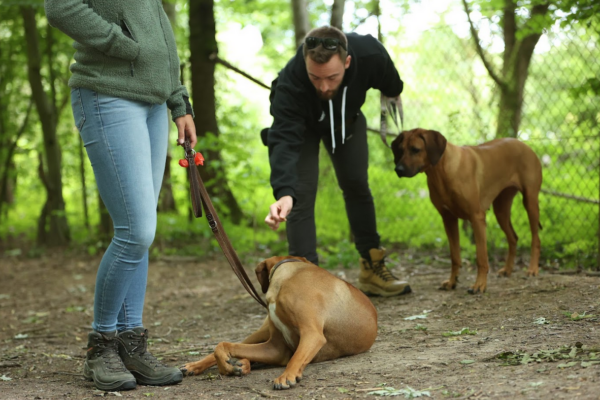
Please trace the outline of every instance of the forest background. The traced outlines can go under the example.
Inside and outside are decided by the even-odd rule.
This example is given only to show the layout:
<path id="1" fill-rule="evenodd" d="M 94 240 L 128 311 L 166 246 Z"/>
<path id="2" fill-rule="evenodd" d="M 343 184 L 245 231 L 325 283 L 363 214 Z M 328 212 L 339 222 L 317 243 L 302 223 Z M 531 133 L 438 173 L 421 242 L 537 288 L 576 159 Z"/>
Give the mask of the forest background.
<path id="1" fill-rule="evenodd" d="M 163 0 L 163 6 L 176 31 L 183 80 L 191 92 L 199 138 L 197 148 L 208 161 L 199 169 L 230 239 L 242 258 L 247 261 L 287 252 L 284 229 L 274 233 L 263 222 L 273 198 L 269 182 L 268 154 L 260 139 L 260 129 L 271 125 L 267 87 L 292 56 L 308 29 L 326 24 L 377 37 L 385 44 L 406 86 L 403 95 L 405 129 L 420 127 L 441 131 L 454 144 L 473 145 L 498 137 L 514 136 L 530 145 L 542 161 L 544 178 L 540 200 L 542 231 L 542 268 L 600 269 L 599 243 L 600 171 L 600 3 L 593 0 L 440 0 L 426 1 L 400 0 L 336 1 L 282 0 Z M 0 0 L 0 250 L 7 255 L 38 256 L 53 247 L 95 254 L 104 251 L 112 235 L 111 222 L 96 190 L 93 174 L 71 115 L 69 80 L 73 52 L 72 40 L 47 24 L 41 0 Z M 384 245 L 395 252 L 418 248 L 436 259 L 447 258 L 447 241 L 442 222 L 429 200 L 424 173 L 412 179 L 398 179 L 394 173 L 392 152 L 379 139 L 379 92 L 370 91 L 363 109 L 369 124 L 370 182 Z M 186 171 L 177 165 L 183 151 L 174 145 L 170 150 L 159 206 L 159 225 L 151 256 L 178 254 L 200 257 L 220 250 L 205 220 L 191 216 Z M 323 150 L 316 212 L 320 255 L 326 267 L 357 266 L 357 258 L 331 162 Z M 529 256 L 530 235 L 527 218 L 518 194 L 511 209 L 523 260 Z M 507 244 L 492 212 L 488 214 L 488 244 L 491 258 L 502 258 Z M 474 262 L 474 246 L 467 223 L 460 229 L 464 261 Z"/>

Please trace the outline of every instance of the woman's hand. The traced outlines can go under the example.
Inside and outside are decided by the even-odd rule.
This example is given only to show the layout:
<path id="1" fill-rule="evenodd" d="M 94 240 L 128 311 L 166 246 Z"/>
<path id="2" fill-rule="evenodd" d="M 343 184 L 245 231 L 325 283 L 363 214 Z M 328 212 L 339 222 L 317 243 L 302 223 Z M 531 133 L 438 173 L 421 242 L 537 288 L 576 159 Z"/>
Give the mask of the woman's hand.
<path id="1" fill-rule="evenodd" d="M 183 146 L 186 138 L 189 140 L 192 150 L 197 143 L 196 128 L 192 117 L 189 113 L 185 115 L 177 118 L 174 120 L 178 130 L 178 136 L 177 145 Z"/>

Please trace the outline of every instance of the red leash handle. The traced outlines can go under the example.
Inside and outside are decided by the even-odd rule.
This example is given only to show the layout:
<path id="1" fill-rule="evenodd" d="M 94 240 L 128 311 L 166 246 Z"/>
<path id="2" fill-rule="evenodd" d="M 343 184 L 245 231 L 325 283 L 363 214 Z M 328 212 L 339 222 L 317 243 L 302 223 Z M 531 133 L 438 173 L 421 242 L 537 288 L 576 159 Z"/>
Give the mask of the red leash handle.
<path id="1" fill-rule="evenodd" d="M 204 165 L 204 158 L 201 153 L 195 151 L 191 146 L 190 142 L 187 139 L 184 144 L 185 155 L 185 159 L 179 159 L 179 165 L 188 169 L 188 176 L 190 183 L 192 208 L 195 217 L 197 218 L 202 217 L 202 207 L 203 209 L 202 200 L 200 194 L 200 179 L 197 165 Z"/>

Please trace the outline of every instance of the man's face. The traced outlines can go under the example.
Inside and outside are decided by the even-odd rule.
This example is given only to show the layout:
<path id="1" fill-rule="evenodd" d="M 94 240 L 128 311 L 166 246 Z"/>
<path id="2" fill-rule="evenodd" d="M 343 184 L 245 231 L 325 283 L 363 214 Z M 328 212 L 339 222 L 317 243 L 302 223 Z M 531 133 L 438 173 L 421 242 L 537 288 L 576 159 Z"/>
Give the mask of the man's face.
<path id="1" fill-rule="evenodd" d="M 345 71 L 350 65 L 351 57 L 347 56 L 346 61 L 342 62 L 339 54 L 335 54 L 328 62 L 323 64 L 319 64 L 313 61 L 310 57 L 306 57 L 306 66 L 308 75 L 310 80 L 314 86 L 320 99 L 327 100 L 334 98 L 341 84 L 344 77 Z"/>

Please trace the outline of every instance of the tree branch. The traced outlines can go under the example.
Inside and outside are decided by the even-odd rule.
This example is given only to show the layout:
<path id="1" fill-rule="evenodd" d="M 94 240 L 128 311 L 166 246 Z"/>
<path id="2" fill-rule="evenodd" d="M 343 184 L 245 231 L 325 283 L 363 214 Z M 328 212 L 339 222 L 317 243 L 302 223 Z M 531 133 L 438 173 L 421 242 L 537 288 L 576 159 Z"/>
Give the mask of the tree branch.
<path id="1" fill-rule="evenodd" d="M 496 73 L 493 66 L 488 60 L 486 54 L 481 46 L 479 36 L 477 31 L 470 16 L 470 10 L 466 1 L 467 0 L 462 0 L 463 4 L 468 20 L 470 26 L 470 30 L 474 40 L 477 52 L 490 76 L 501 88 L 505 89 L 507 85 Z"/>
<path id="2" fill-rule="evenodd" d="M 270 90 L 270 87 L 265 84 L 247 73 L 235 67 L 228 62 L 218 57 L 218 56 L 215 52 L 209 56 L 209 60 L 222 65 L 230 69 L 252 81 L 264 88 Z"/>

